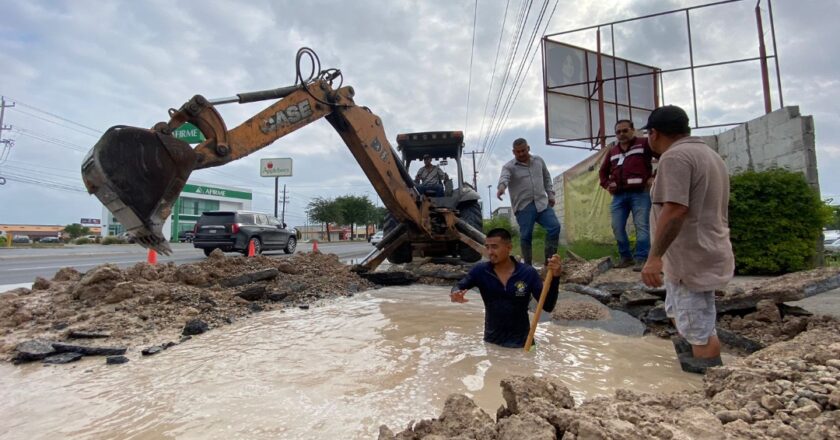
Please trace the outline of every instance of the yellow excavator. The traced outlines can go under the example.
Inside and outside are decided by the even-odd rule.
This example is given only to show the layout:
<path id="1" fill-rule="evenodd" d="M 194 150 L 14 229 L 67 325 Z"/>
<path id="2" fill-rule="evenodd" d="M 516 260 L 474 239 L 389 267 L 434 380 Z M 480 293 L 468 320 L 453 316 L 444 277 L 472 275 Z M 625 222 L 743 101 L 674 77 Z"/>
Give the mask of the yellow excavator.
<path id="1" fill-rule="evenodd" d="M 160 122 L 150 129 L 126 126 L 115 126 L 108 129 L 87 155 L 82 164 L 82 176 L 88 192 L 95 195 L 113 214 L 141 246 L 169 255 L 172 251 L 161 231 L 192 170 L 220 166 L 258 151 L 284 136 L 324 117 L 340 135 L 390 213 L 385 236 L 372 252 L 355 268 L 360 271 L 372 271 L 387 258 L 395 262 L 410 261 L 412 255 L 457 257 L 474 262 L 483 254 L 484 235 L 481 230 L 481 214 L 475 189 L 463 183 L 460 164 L 463 135 L 459 132 L 430 132 L 397 137 L 404 154 L 398 156 L 387 139 L 381 119 L 367 108 L 355 104 L 353 87 L 342 85 L 342 72 L 336 69 L 321 70 L 319 58 L 311 49 L 301 48 L 296 56 L 296 81 L 294 85 L 275 89 L 238 94 L 233 97 L 209 100 L 198 94 L 177 109 L 169 109 L 169 122 Z M 422 151 L 438 151 L 440 156 L 457 159 L 460 187 L 441 198 L 419 192 L 407 170 L 409 162 L 422 156 Z M 229 131 L 216 107 L 228 103 L 248 103 L 276 99 L 271 105 Z M 194 124 L 204 133 L 206 140 L 194 148 L 171 135 L 173 130 L 188 122 Z M 301 68 L 307 57 L 311 64 L 309 78 L 303 78 Z"/>

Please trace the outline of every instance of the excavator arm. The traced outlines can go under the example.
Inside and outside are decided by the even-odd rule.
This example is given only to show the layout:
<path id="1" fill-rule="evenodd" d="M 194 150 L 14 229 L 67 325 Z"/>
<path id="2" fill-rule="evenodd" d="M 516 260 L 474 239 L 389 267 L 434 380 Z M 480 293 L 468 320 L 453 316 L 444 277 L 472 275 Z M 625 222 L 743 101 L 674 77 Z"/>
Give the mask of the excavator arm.
<path id="1" fill-rule="evenodd" d="M 91 150 L 82 165 L 83 180 L 89 192 L 96 195 L 142 246 L 167 254 L 172 252 L 161 230 L 192 170 L 220 166 L 260 150 L 278 139 L 324 116 L 340 135 L 392 215 L 408 229 L 385 238 L 376 255 L 369 255 L 365 269 L 375 268 L 388 252 L 412 236 L 436 240 L 459 240 L 480 252 L 484 236 L 473 228 L 467 227 L 451 212 L 434 211 L 428 198 L 420 195 L 414 188 L 410 177 L 387 139 L 381 120 L 367 108 L 355 105 L 353 88 L 348 86 L 333 89 L 333 81 L 341 73 L 332 68 L 296 85 L 270 90 L 240 94 L 235 97 L 212 100 L 196 95 L 177 110 L 170 110 L 170 121 L 157 123 L 152 129 L 118 126 L 110 128 Z M 215 106 L 232 102 L 243 103 L 273 99 L 278 101 L 229 131 Z M 193 149 L 190 145 L 173 137 L 171 132 L 187 122 L 194 124 L 204 133 L 206 140 Z"/>

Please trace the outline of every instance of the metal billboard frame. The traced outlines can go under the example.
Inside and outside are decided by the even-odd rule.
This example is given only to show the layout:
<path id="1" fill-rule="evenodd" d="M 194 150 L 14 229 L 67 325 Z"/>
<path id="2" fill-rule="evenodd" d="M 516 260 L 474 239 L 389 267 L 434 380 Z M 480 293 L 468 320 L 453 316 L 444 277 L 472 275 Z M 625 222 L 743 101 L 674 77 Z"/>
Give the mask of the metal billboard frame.
<path id="1" fill-rule="evenodd" d="M 683 71 L 691 71 L 691 93 L 694 115 L 693 129 L 724 127 L 742 124 L 744 121 L 709 125 L 698 125 L 698 115 L 695 70 L 718 66 L 758 61 L 760 64 L 765 113 L 770 113 L 772 109 L 768 68 L 768 58 L 774 61 L 780 108 L 784 107 L 783 96 L 772 6 L 772 0 L 767 0 L 773 55 L 768 55 L 766 50 L 760 5 L 762 0 L 757 0 L 754 8 L 758 35 L 759 56 L 701 64 L 695 64 L 691 32 L 691 11 L 741 2 L 745 0 L 725 0 L 712 3 L 673 10 L 545 35 L 542 39 L 544 107 L 546 145 L 589 150 L 595 150 L 606 145 L 607 135 L 604 131 L 604 104 L 612 104 L 603 100 L 603 85 L 602 58 L 606 55 L 613 59 L 654 68 L 653 79 L 658 87 L 655 87 L 654 105 L 658 107 L 660 97 L 665 104 L 665 98 L 662 74 Z M 680 13 L 685 13 L 688 42 L 689 66 L 666 69 L 659 69 L 639 62 L 623 59 L 615 55 L 615 25 Z M 549 93 L 564 93 L 553 90 L 577 85 L 595 86 L 598 96 L 597 100 L 585 97 L 590 114 L 593 101 L 598 105 L 600 126 L 599 133 L 593 133 L 589 126 L 590 136 L 586 138 L 568 139 L 552 141 L 549 135 L 548 104 Z M 560 87 L 548 87 L 547 78 L 547 67 L 545 61 L 547 43 L 559 44 L 583 50 L 588 54 L 593 52 L 597 58 L 597 72 L 595 80 L 590 80 L 588 65 L 586 71 L 588 80 L 583 83 L 571 84 Z M 559 41 L 555 37 L 594 29 L 597 31 L 595 52 Z M 601 28 L 609 28 L 611 40 L 611 53 L 607 55 L 601 52 Z M 615 75 L 615 63 L 613 63 L 613 77 L 606 78 L 617 87 L 618 80 L 649 75 L 649 73 L 619 76 Z M 563 143 L 576 142 L 589 142 L 591 146 L 569 145 Z"/>

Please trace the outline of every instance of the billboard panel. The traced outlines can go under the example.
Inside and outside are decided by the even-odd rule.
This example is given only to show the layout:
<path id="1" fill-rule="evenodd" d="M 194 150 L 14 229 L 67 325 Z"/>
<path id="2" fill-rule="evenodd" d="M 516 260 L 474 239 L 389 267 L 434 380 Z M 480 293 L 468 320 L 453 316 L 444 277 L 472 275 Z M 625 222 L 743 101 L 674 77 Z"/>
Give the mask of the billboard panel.
<path id="1" fill-rule="evenodd" d="M 607 139 L 613 138 L 613 127 L 618 119 L 631 119 L 636 126 L 643 126 L 648 114 L 656 107 L 658 73 L 659 69 L 601 53 L 601 75 L 598 74 L 598 53 L 567 44 L 544 39 L 544 62 L 546 125 L 546 143 L 555 145 L 572 141 L 588 143 L 592 149 L 600 142 L 601 124 L 601 112 L 603 107 L 604 134 Z M 603 101 L 599 103 L 599 87 L 603 87 Z"/>

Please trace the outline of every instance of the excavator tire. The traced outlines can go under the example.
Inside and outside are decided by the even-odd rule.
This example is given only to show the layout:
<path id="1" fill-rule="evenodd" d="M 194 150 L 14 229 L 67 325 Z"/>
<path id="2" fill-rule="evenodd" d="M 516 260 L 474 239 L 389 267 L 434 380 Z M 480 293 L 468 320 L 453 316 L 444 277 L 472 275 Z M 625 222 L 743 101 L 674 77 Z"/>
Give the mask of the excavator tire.
<path id="1" fill-rule="evenodd" d="M 410 263 L 412 260 L 412 250 L 410 242 L 406 242 L 398 247 L 391 255 L 387 257 L 388 261 L 393 264 L 399 264 Z M 390 231 L 396 228 L 399 224 L 397 220 L 392 217 L 390 213 L 386 213 L 384 224 L 384 235 L 387 236 Z"/>
<path id="2" fill-rule="evenodd" d="M 471 226 L 479 231 L 483 231 L 483 224 L 482 211 L 480 205 L 475 200 L 461 204 L 459 208 L 459 217 Z M 460 242 L 459 247 L 459 253 L 461 261 L 470 262 L 477 262 L 482 258 L 482 254 L 474 250 L 465 244 Z"/>

